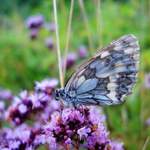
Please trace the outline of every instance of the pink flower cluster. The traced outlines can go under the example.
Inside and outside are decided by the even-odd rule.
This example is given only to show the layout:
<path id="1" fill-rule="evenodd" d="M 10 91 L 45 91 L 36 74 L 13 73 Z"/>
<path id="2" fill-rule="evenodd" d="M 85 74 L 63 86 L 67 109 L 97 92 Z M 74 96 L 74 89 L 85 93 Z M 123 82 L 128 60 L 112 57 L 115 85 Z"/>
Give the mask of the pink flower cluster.
<path id="1" fill-rule="evenodd" d="M 9 97 L 13 98 L 8 102 L 10 103 L 9 107 L 5 107 L 1 104 L 0 104 L 1 122 L 5 122 L 5 125 L 1 124 L 0 129 L 0 150 L 32 150 L 37 149 L 41 146 L 45 146 L 45 149 L 56 150 L 66 149 L 67 150 L 75 149 L 102 150 L 123 150 L 123 143 L 116 141 L 110 139 L 109 133 L 106 127 L 105 116 L 102 112 L 99 107 L 92 107 L 94 106 L 86 107 L 83 106 L 78 108 L 64 108 L 60 107 L 60 103 L 54 99 L 54 91 L 58 83 L 57 79 L 46 79 L 40 82 L 36 82 L 34 91 L 30 92 L 26 91 L 22 91 L 18 96 L 11 96 L 4 92 L 7 96 L 0 99 L 0 103 L 3 102 Z M 8 127 L 5 126 L 8 122 Z"/>
<path id="2" fill-rule="evenodd" d="M 57 102 L 55 100 L 52 104 L 53 96 L 52 95 L 56 86 L 57 86 L 58 82 L 56 79 L 46 79 L 41 82 L 36 82 L 35 88 L 34 92 L 28 93 L 30 92 L 24 91 L 23 91 L 18 95 L 20 96 L 16 96 L 13 98 L 11 106 L 8 108 L 5 114 L 5 118 L 8 120 L 10 120 L 13 124 L 18 125 L 22 123 L 28 119 L 34 114 L 36 114 L 42 111 L 46 110 L 47 106 L 48 106 L 52 109 L 53 105 L 56 109 L 58 108 L 53 104 L 55 102 L 57 105 L 58 106 Z"/>
<path id="3" fill-rule="evenodd" d="M 54 112 L 51 117 L 51 119 L 44 127 L 44 134 L 49 138 L 50 146 L 49 144 L 50 149 L 54 150 L 61 149 L 72 149 L 74 148 L 79 149 L 100 150 L 105 150 L 109 149 L 116 150 L 123 150 L 123 144 L 116 141 L 111 141 L 109 138 L 109 134 L 106 128 L 105 123 L 105 116 L 101 113 L 99 108 L 93 107 L 83 107 L 81 108 L 76 108 L 78 109 L 72 108 L 67 108 L 65 109 L 61 112 Z"/>

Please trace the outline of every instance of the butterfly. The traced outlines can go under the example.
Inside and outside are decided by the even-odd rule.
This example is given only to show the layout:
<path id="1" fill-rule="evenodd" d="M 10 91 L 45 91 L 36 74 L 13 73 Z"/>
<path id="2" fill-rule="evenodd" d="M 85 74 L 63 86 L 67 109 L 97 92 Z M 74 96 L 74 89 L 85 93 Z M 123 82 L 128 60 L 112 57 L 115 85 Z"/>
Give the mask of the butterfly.
<path id="1" fill-rule="evenodd" d="M 56 100 L 62 99 L 69 104 L 72 104 L 73 106 L 82 105 L 115 105 L 123 103 L 125 101 L 125 97 L 131 93 L 133 86 L 136 82 L 137 75 L 139 63 L 139 52 L 140 48 L 136 37 L 130 34 L 131 35 L 126 35 L 110 43 L 107 47 L 103 48 L 93 57 L 81 65 L 71 77 L 64 88 L 58 89 L 55 91 L 55 95 Z"/>

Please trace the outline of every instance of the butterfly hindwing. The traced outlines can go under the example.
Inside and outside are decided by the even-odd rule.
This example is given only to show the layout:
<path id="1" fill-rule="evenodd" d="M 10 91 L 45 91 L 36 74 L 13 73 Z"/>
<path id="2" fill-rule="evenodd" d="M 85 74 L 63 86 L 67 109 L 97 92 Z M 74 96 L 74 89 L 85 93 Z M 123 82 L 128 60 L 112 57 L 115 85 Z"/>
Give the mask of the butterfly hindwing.
<path id="1" fill-rule="evenodd" d="M 126 95 L 130 94 L 133 86 L 136 81 L 136 75 L 138 70 L 139 58 L 139 46 L 136 38 L 132 35 L 126 35 L 117 40 L 113 42 L 107 47 L 103 49 L 96 55 L 93 58 L 81 65 L 74 75 L 71 78 L 68 82 L 65 88 L 66 92 L 69 92 L 73 90 L 76 91 L 76 99 L 77 97 L 76 103 L 83 104 L 87 104 L 112 105 L 119 104 L 123 102 Z"/>

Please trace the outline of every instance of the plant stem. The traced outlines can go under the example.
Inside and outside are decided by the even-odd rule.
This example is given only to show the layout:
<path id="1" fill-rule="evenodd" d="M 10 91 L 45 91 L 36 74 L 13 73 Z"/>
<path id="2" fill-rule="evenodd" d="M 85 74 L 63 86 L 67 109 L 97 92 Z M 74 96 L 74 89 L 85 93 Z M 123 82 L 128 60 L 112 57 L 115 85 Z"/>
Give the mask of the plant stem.
<path id="1" fill-rule="evenodd" d="M 58 28 L 57 15 L 57 11 L 56 0 L 53 0 L 53 6 L 54 12 L 54 16 L 56 28 L 56 39 L 57 53 L 58 64 L 59 70 L 59 75 L 61 87 L 64 87 L 64 80 L 62 68 L 61 54 L 60 49 L 59 34 Z"/>
<path id="2" fill-rule="evenodd" d="M 66 64 L 68 51 L 69 45 L 70 36 L 71 30 L 72 17 L 73 13 L 74 4 L 74 0 L 71 0 L 71 3 L 70 10 L 68 23 L 67 32 L 66 38 L 67 36 L 66 41 L 65 51 L 64 60 L 65 61 L 64 64 L 65 62 L 64 67 L 64 73 L 63 71 L 64 75 L 64 79 L 65 78 L 66 70 Z"/>
<path id="3" fill-rule="evenodd" d="M 146 140 L 143 146 L 142 150 L 146 150 L 146 146 L 147 147 L 150 140 L 150 136 L 149 135 L 146 139 Z"/>
<path id="4" fill-rule="evenodd" d="M 101 0 L 97 0 L 97 9 L 96 13 L 97 17 L 97 32 L 99 39 L 100 37 L 99 41 L 99 45 L 98 49 L 100 49 L 102 46 L 102 21 L 101 8 Z"/>
<path id="5" fill-rule="evenodd" d="M 65 150 L 70 150 L 70 148 L 68 144 L 66 145 L 65 146 Z"/>
<path id="6" fill-rule="evenodd" d="M 83 18 L 87 32 L 88 39 L 89 43 L 89 48 L 91 52 L 93 48 L 92 40 L 92 37 L 89 25 L 88 17 L 87 16 L 84 5 L 83 0 L 77 0 L 79 1 L 79 5 L 83 16 Z"/>

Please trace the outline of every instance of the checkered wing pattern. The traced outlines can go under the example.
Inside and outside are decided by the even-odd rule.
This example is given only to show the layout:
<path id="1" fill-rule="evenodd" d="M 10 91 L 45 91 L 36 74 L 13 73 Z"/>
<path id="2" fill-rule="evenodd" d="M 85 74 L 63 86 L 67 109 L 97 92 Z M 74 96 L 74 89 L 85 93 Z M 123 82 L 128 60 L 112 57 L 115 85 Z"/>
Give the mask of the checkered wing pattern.
<path id="1" fill-rule="evenodd" d="M 138 70 L 139 60 L 139 47 L 138 42 L 135 36 L 131 35 L 126 35 L 111 43 L 106 47 L 104 48 L 88 61 L 81 65 L 73 75 L 68 82 L 65 87 L 65 92 L 68 93 L 72 91 L 75 91 L 76 95 L 76 103 L 81 104 L 90 105 L 88 104 L 103 105 L 115 105 L 124 102 L 124 97 L 130 94 L 135 83 Z"/>

